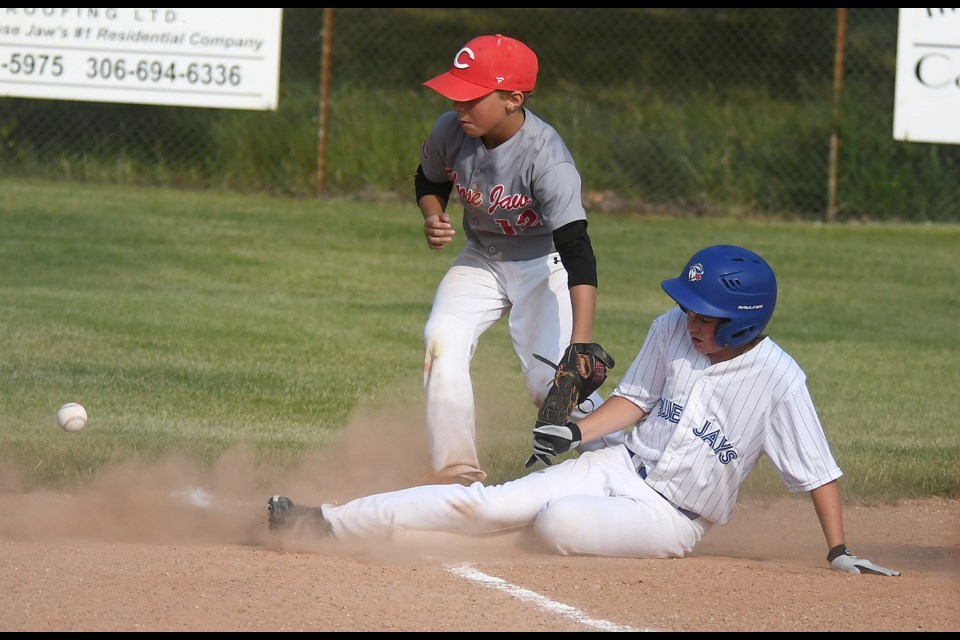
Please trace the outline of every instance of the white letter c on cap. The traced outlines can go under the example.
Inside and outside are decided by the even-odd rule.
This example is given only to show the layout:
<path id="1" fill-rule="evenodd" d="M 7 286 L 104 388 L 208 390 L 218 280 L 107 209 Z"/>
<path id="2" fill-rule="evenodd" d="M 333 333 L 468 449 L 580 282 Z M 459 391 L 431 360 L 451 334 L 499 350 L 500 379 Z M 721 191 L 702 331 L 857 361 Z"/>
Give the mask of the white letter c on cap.
<path id="1" fill-rule="evenodd" d="M 472 62 L 475 60 L 475 56 L 471 49 L 467 47 L 465 47 L 458 51 L 454 58 L 453 66 L 459 69 L 469 68 L 470 64 L 468 63 L 460 63 L 461 54 L 466 54 Z"/>

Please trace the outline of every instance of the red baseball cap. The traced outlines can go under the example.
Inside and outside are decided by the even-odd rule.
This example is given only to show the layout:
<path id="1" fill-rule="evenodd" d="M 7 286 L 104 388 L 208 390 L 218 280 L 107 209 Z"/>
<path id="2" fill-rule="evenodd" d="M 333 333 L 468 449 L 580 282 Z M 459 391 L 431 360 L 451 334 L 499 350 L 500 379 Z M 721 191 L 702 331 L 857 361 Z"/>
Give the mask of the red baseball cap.
<path id="1" fill-rule="evenodd" d="M 480 36 L 467 43 L 456 53 L 450 70 L 422 83 L 448 99 L 459 102 L 477 99 L 497 90 L 520 91 L 532 91 L 535 86 L 538 69 L 538 61 L 534 52 L 519 40 L 498 34 Z"/>

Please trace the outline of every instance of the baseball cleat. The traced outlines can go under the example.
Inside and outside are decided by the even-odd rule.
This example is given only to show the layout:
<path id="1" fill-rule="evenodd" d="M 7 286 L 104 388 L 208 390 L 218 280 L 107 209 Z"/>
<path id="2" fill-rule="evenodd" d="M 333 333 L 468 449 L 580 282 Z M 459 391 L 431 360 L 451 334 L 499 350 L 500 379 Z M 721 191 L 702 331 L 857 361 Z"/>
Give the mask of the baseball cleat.
<path id="1" fill-rule="evenodd" d="M 268 501 L 268 514 L 269 528 L 273 531 L 288 530 L 295 526 L 304 527 L 312 532 L 329 535 L 333 532 L 328 522 L 324 519 L 321 508 L 306 507 L 295 503 L 286 496 L 274 495 Z"/>

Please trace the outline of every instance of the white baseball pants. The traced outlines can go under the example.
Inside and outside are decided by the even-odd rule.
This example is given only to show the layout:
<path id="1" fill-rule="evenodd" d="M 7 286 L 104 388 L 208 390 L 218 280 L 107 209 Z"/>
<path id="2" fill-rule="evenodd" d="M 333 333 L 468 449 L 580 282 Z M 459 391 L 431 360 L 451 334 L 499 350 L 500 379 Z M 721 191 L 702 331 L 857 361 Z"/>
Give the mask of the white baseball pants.
<path id="1" fill-rule="evenodd" d="M 578 554 L 623 557 L 681 557 L 691 551 L 710 527 L 710 521 L 685 515 L 654 490 L 638 475 L 626 447 L 619 445 L 589 452 L 500 485 L 488 486 L 476 482 L 469 486 L 454 484 L 420 486 L 362 497 L 341 505 L 323 504 L 321 509 L 336 538 L 385 538 L 395 531 L 438 531 L 476 535 L 507 531 L 533 524 L 534 533 L 548 549 L 559 554 Z"/>

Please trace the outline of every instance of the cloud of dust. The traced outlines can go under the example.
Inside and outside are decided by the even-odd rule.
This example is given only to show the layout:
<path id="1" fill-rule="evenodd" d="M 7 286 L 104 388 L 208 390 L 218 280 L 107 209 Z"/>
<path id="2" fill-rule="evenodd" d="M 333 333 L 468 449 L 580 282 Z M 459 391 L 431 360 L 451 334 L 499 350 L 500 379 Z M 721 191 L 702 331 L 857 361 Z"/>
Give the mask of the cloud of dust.
<path id="1" fill-rule="evenodd" d="M 209 468 L 190 461 L 189 456 L 173 454 L 154 463 L 130 462 L 105 467 L 92 481 L 68 493 L 49 491 L 21 492 L 15 471 L 5 470 L 0 480 L 0 538 L 38 542 L 71 542 L 82 540 L 113 543 L 208 544 L 268 545 L 267 501 L 273 494 L 284 494 L 305 505 L 316 506 L 323 502 L 340 502 L 371 493 L 420 484 L 427 480 L 429 468 L 422 412 L 413 407 L 405 414 L 398 410 L 357 411 L 332 446 L 308 456 L 296 468 L 278 468 L 259 462 L 244 446 L 228 450 Z"/>

